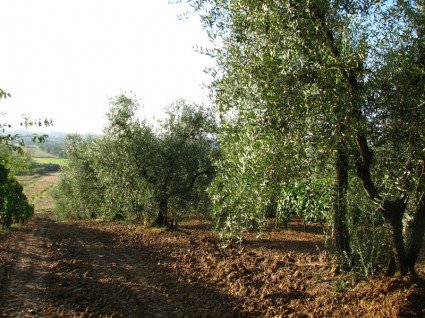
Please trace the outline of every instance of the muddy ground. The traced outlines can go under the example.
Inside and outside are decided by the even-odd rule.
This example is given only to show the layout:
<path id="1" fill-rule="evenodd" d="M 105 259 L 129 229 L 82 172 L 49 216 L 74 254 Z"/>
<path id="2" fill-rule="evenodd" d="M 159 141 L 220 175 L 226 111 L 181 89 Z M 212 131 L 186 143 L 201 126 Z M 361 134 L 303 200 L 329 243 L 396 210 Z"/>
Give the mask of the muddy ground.
<path id="1" fill-rule="evenodd" d="M 324 252 L 321 235 L 294 230 L 290 231 L 275 231 L 260 238 L 248 236 L 243 243 L 222 248 L 208 227 L 207 223 L 193 221 L 182 225 L 181 231 L 169 232 L 154 231 L 121 223 L 75 222 L 56 222 L 47 214 L 38 214 L 32 223 L 0 237 L 0 317 L 425 317 L 425 295 L 423 286 L 399 279 L 374 279 L 370 282 L 358 281 L 351 275 L 333 275 L 330 257 Z"/>

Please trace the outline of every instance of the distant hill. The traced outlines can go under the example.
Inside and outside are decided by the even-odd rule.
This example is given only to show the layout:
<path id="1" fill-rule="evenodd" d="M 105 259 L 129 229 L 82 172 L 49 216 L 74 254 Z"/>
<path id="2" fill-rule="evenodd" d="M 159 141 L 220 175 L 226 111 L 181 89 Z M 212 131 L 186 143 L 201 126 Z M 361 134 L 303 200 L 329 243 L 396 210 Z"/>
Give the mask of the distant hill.
<path id="1" fill-rule="evenodd" d="M 15 129 L 4 132 L 4 134 L 19 135 L 25 143 L 25 152 L 34 157 L 41 157 L 48 158 L 55 157 L 64 158 L 65 156 L 64 147 L 65 149 L 65 141 L 67 134 L 62 132 L 43 132 L 31 131 L 20 129 Z M 38 135 L 41 136 L 46 135 L 48 136 L 43 143 L 35 142 L 32 140 L 34 135 Z"/>
<path id="2" fill-rule="evenodd" d="M 65 158 L 66 156 L 64 149 L 65 149 L 65 141 L 68 134 L 63 132 L 59 132 L 51 131 L 50 132 L 34 131 L 19 129 L 13 129 L 11 130 L 6 130 L 3 134 L 19 135 L 25 143 L 25 152 L 29 154 L 34 157 L 50 158 L 54 157 L 61 158 Z M 32 139 L 34 135 L 42 136 L 47 134 L 47 137 L 44 143 L 35 142 L 34 143 Z M 95 137 L 99 135 L 87 134 L 83 134 L 83 136 L 91 136 Z"/>

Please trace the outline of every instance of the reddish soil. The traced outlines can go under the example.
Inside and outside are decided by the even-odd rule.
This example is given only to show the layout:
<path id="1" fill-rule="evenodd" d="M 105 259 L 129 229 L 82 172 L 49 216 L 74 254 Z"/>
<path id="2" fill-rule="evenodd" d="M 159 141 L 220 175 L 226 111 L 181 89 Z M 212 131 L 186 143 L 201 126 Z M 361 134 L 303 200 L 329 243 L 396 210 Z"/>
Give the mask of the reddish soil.
<path id="1" fill-rule="evenodd" d="M 373 279 L 367 282 L 358 282 L 353 275 L 334 275 L 331 260 L 322 247 L 320 234 L 295 231 L 274 231 L 259 238 L 248 234 L 242 243 L 223 248 L 208 228 L 208 223 L 194 221 L 182 225 L 181 231 L 165 232 L 151 230 L 119 223 L 79 222 L 56 223 L 47 215 L 37 215 L 33 223 L 0 237 L 0 317 L 373 317 L 425 317 L 425 290 L 423 284 L 400 279 Z M 424 266 L 420 264 L 420 274 L 425 275 Z"/>

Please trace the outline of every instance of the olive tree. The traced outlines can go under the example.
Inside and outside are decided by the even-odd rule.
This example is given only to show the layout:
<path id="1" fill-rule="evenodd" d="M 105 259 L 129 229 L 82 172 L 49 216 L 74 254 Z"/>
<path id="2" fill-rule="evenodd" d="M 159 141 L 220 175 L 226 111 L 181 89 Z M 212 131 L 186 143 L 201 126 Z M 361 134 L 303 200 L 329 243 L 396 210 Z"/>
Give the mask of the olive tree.
<path id="1" fill-rule="evenodd" d="M 205 199 L 205 189 L 211 180 L 213 173 L 212 159 L 214 148 L 212 132 L 213 125 L 212 118 L 202 109 L 197 110 L 193 105 L 181 100 L 174 103 L 168 110 L 168 117 L 162 125 L 159 131 L 154 134 L 151 129 L 147 128 L 145 123 L 141 125 L 137 123 L 132 126 L 132 120 L 118 129 L 124 129 L 124 133 L 119 140 L 127 140 L 131 144 L 128 152 L 134 163 L 134 171 L 138 178 L 142 179 L 151 193 L 151 199 L 155 203 L 158 212 L 153 224 L 159 226 L 171 226 L 176 220 L 169 215 L 169 206 L 172 202 L 175 210 L 187 208 L 189 204 L 195 205 Z M 110 128 L 119 128 L 115 124 Z"/>
<path id="2" fill-rule="evenodd" d="M 63 186 L 59 196 L 59 202 L 67 202 L 67 198 L 75 186 L 82 195 L 75 195 L 76 201 L 83 209 L 92 211 L 90 205 L 93 189 L 98 189 L 99 193 L 96 202 L 97 215 L 108 219 L 121 218 L 133 220 L 140 219 L 157 226 L 176 226 L 178 212 L 191 210 L 208 209 L 209 205 L 206 189 L 214 174 L 212 162 L 216 146 L 214 142 L 214 123 L 211 113 L 185 101 L 176 101 L 168 110 L 168 117 L 156 131 L 147 122 L 138 120 L 135 115 L 138 105 L 137 100 L 121 95 L 111 100 L 111 106 L 108 116 L 109 122 L 102 136 L 92 142 L 76 148 L 76 156 L 70 156 L 69 175 L 65 174 L 62 182 Z M 171 207 L 172 215 L 168 213 Z M 71 206 L 66 210 L 72 210 Z"/>
<path id="3" fill-rule="evenodd" d="M 84 138 L 75 134 L 69 134 L 65 140 L 65 149 L 68 160 L 67 165 L 62 168 L 59 182 L 54 192 L 56 207 L 56 216 L 61 219 L 72 217 L 78 219 L 92 218 L 100 216 L 100 211 L 104 201 L 104 190 L 97 176 L 97 173 L 94 168 L 94 162 L 93 151 L 96 146 L 96 139 L 92 137 Z"/>
<path id="4" fill-rule="evenodd" d="M 234 171 L 227 171 L 230 162 L 242 162 L 231 166 L 241 171 L 255 170 L 246 166 L 254 162 L 265 165 L 268 161 L 262 160 L 278 149 L 286 160 L 272 165 L 277 169 L 282 169 L 285 180 L 307 175 L 327 180 L 330 174 L 334 174 L 333 221 L 334 245 L 341 265 L 347 269 L 356 259 L 352 249 L 349 227 L 353 217 L 353 194 L 361 186 L 372 204 L 368 207 L 382 215 L 391 233 L 391 239 L 400 272 L 405 275 L 409 269 L 414 274 L 414 265 L 424 232 L 423 183 L 424 156 L 423 135 L 424 107 L 423 27 L 424 1 L 287 1 L 275 0 L 265 1 L 199 0 L 189 1 L 202 16 L 205 27 L 216 46 L 207 53 L 216 57 L 217 68 L 211 71 L 215 79 L 212 86 L 216 103 L 224 122 L 239 124 L 237 135 L 251 143 L 235 142 L 234 131 L 222 130 L 221 145 L 224 154 L 222 167 L 217 173 L 228 179 L 217 190 L 220 203 L 244 196 L 236 186 L 226 194 L 226 183 L 239 182 Z M 406 250 L 402 233 L 402 222 L 407 210 L 411 210 L 413 221 Z M 269 143 L 267 147 L 257 147 L 269 134 L 277 144 Z M 241 213 L 235 208 L 225 212 L 229 220 Z M 262 213 L 261 209 L 252 209 L 253 214 Z M 262 178 L 266 186 L 269 182 L 267 178 Z M 363 194 L 360 200 L 368 200 Z"/>

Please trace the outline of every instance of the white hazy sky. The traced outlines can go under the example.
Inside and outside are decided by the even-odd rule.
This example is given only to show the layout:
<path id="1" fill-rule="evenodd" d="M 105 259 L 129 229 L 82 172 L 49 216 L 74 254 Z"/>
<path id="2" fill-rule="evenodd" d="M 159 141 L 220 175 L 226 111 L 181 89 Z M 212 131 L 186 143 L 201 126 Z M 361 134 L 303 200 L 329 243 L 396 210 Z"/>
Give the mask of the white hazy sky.
<path id="1" fill-rule="evenodd" d="M 144 106 L 138 115 L 151 120 L 163 117 L 163 107 L 179 97 L 199 102 L 208 102 L 208 91 L 201 86 L 209 82 L 209 76 L 203 72 L 204 68 L 212 63 L 210 59 L 196 52 L 193 47 L 197 45 L 205 46 L 209 43 L 196 14 L 187 20 L 179 20 L 176 16 L 189 8 L 185 4 L 170 4 L 166 0 L 0 0 L 0 88 L 12 94 L 12 98 L 0 101 L 0 110 L 10 117 L 24 114 L 36 118 L 53 118 L 55 131 L 100 133 L 106 122 L 105 115 L 108 109 L 108 98 L 129 90 L 139 98 Z"/>

